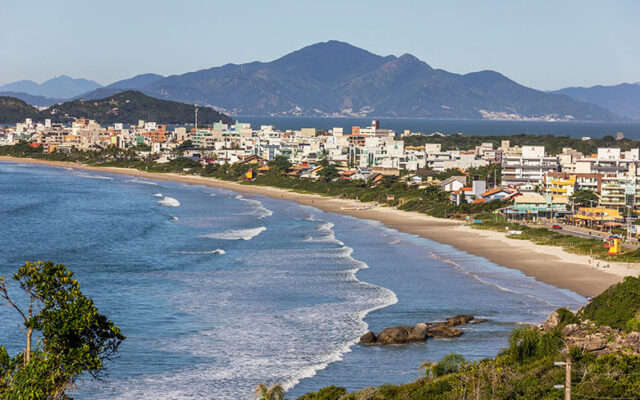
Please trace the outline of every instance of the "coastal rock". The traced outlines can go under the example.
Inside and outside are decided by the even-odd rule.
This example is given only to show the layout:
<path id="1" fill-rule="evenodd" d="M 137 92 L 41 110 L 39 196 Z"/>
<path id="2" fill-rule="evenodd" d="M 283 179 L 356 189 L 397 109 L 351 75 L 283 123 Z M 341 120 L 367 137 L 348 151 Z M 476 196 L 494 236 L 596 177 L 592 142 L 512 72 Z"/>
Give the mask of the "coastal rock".
<path id="1" fill-rule="evenodd" d="M 488 321 L 488 319 L 484 318 L 475 319 L 475 317 L 471 322 L 472 324 L 476 324 L 483 323 Z"/>
<path id="2" fill-rule="evenodd" d="M 474 319 L 474 316 L 469 314 L 461 314 L 447 319 L 447 322 L 446 322 L 448 326 L 452 326 L 465 325 Z"/>
<path id="3" fill-rule="evenodd" d="M 405 325 L 398 326 L 385 329 L 376 335 L 373 331 L 369 331 L 360 337 L 360 343 L 372 345 L 380 345 L 401 344 L 426 341 L 428 337 L 439 338 L 446 338 L 459 337 L 464 332 L 452 326 L 465 325 L 469 323 L 479 323 L 486 322 L 486 319 L 481 319 L 475 320 L 473 315 L 467 314 L 463 314 L 449 318 L 444 322 L 433 324 L 426 322 L 418 323 L 412 327 Z"/>
<path id="4" fill-rule="evenodd" d="M 371 331 L 369 331 L 360 337 L 360 342 L 364 344 L 370 344 L 375 343 L 377 339 L 375 333 Z"/>
<path id="5" fill-rule="evenodd" d="M 376 343 L 382 345 L 395 344 L 399 344 L 406 343 L 412 328 L 408 326 L 398 326 L 391 328 L 387 328 L 378 334 L 377 338 Z"/>
<path id="6" fill-rule="evenodd" d="M 447 325 L 444 323 L 438 324 L 428 328 L 427 336 L 437 338 L 448 338 L 457 337 L 461 336 L 463 332 L 460 330 Z"/>
<path id="7" fill-rule="evenodd" d="M 583 348 L 585 352 L 593 352 L 604 349 L 607 344 L 607 340 L 603 335 L 598 333 L 599 334 L 588 335 L 584 344 Z"/>
<path id="8" fill-rule="evenodd" d="M 428 329 L 429 325 L 428 323 L 417 323 L 411 330 L 408 338 L 407 339 L 408 342 L 412 342 L 425 341 L 427 338 Z"/>
<path id="9" fill-rule="evenodd" d="M 620 342 L 623 349 L 630 349 L 637 354 L 640 354 L 640 332 L 631 332 L 624 337 Z"/>
<path id="10" fill-rule="evenodd" d="M 543 330 L 544 332 L 548 332 L 552 330 L 558 326 L 560 322 L 559 316 L 557 312 L 555 311 L 548 316 L 543 325 Z"/>
<path id="11" fill-rule="evenodd" d="M 564 337 L 565 336 L 572 336 L 576 334 L 580 329 L 579 325 L 575 323 L 573 323 L 565 326 L 562 331 Z"/>

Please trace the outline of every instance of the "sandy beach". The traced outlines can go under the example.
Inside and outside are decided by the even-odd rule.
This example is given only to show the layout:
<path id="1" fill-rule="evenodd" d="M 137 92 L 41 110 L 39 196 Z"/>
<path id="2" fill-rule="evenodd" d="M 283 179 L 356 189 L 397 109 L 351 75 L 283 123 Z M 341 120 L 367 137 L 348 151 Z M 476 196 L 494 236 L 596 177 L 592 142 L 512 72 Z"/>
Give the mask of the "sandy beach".
<path id="1" fill-rule="evenodd" d="M 125 168 L 101 167 L 79 165 L 75 163 L 47 161 L 21 158 L 0 157 L 0 161 L 41 164 L 130 175 L 149 179 L 178 181 L 191 184 L 223 188 L 245 193 L 257 194 L 294 201 L 300 204 L 312 206 L 325 211 L 379 221 L 392 229 L 416 235 L 448 245 L 477 256 L 483 257 L 497 264 L 510 268 L 516 269 L 545 283 L 571 290 L 583 296 L 596 296 L 609 286 L 622 280 L 623 276 L 632 275 L 637 276 L 640 272 L 640 264 L 610 263 L 610 267 L 605 269 L 589 265 L 589 257 L 567 253 L 558 247 L 537 245 L 527 241 L 507 238 L 504 233 L 472 229 L 457 221 L 436 218 L 417 213 L 401 211 L 381 206 L 369 209 L 354 209 L 364 204 L 357 201 L 340 199 L 311 194 L 303 194 L 276 188 L 243 184 L 195 176 L 167 173 L 151 173 Z"/>

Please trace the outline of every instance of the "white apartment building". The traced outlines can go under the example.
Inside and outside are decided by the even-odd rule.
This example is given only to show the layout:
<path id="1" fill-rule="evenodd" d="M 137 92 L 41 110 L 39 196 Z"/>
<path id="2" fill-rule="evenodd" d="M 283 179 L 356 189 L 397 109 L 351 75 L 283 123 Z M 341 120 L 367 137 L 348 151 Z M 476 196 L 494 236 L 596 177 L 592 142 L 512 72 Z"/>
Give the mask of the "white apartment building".
<path id="1" fill-rule="evenodd" d="M 545 156 L 545 146 L 522 146 L 522 156 L 503 155 L 502 162 L 502 184 L 512 186 L 528 185 L 539 186 L 543 185 L 546 173 L 560 171 L 560 166 L 558 156 Z"/>

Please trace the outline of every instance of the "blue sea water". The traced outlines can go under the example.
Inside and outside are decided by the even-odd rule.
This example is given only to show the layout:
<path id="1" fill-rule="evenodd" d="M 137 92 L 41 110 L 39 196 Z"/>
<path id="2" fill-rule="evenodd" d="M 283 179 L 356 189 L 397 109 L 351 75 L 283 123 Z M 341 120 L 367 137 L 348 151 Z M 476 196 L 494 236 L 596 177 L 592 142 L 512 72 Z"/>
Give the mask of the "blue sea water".
<path id="1" fill-rule="evenodd" d="M 120 350 L 120 357 L 109 365 L 110 374 L 101 382 L 82 380 L 72 397 L 81 399 L 249 399 L 259 381 L 284 383 L 289 399 L 334 383 L 352 390 L 385 383 L 406 383 L 419 377 L 418 365 L 455 351 L 470 359 L 494 356 L 506 344 L 509 332 L 520 322 L 539 322 L 557 306 L 577 307 L 585 300 L 572 292 L 538 282 L 532 278 L 445 245 L 390 229 L 377 222 L 328 213 L 292 202 L 207 187 L 109 174 L 16 163 L 0 163 L 0 276 L 10 276 L 26 260 L 47 259 L 69 266 L 101 311 L 115 321 L 127 337 Z M 371 347 L 357 345 L 358 337 L 369 329 L 376 331 L 391 326 L 443 319 L 463 312 L 490 319 L 487 323 L 464 327 L 465 334 L 457 339 L 435 340 L 405 346 Z M 0 307 L 0 342 L 13 354 L 23 347 L 19 318 L 7 307 Z M 20 295 L 14 285 L 12 295 Z"/>
<path id="2" fill-rule="evenodd" d="M 438 132 L 448 135 L 462 133 L 467 135 L 498 136 L 519 134 L 569 136 L 575 138 L 587 137 L 600 138 L 607 135 L 616 137 L 617 132 L 622 132 L 628 138 L 635 140 L 640 140 L 640 121 L 606 122 L 589 122 L 575 121 L 567 122 L 521 121 L 465 120 L 392 118 L 379 118 L 381 128 L 394 130 L 398 135 L 402 134 L 406 129 L 427 134 Z M 235 118 L 240 122 L 250 122 L 256 129 L 261 125 L 275 125 L 276 129 L 282 130 L 307 128 L 328 129 L 335 127 L 342 127 L 345 132 L 351 132 L 351 126 L 370 126 L 372 118 L 300 117 L 249 117 L 239 116 Z"/>

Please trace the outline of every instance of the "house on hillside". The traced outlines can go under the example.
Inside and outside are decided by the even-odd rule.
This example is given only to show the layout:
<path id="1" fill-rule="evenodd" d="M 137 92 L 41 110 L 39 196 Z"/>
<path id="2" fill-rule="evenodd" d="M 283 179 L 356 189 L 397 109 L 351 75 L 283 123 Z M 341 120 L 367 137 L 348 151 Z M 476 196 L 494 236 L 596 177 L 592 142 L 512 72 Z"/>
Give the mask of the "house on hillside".
<path id="1" fill-rule="evenodd" d="M 461 189 L 466 186 L 467 176 L 452 176 L 437 184 L 441 189 L 447 192 L 453 192 L 457 191 Z"/>

